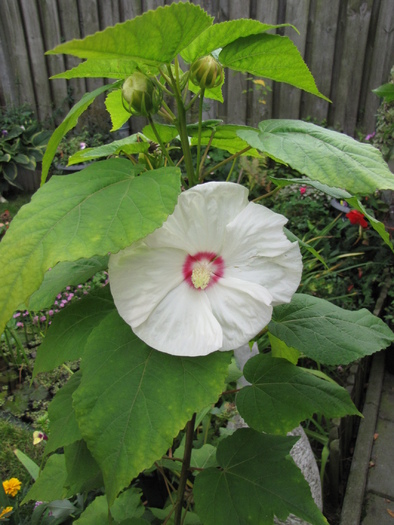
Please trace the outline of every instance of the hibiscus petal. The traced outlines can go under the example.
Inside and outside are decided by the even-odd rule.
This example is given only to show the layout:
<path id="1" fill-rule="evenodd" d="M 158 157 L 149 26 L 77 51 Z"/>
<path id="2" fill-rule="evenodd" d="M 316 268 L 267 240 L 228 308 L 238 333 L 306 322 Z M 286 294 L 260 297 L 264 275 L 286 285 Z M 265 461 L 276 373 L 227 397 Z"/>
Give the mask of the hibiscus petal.
<path id="1" fill-rule="evenodd" d="M 209 300 L 203 291 L 191 289 L 187 283 L 183 282 L 169 293 L 153 311 L 146 321 L 134 329 L 136 335 L 151 347 L 169 354 L 192 357 L 205 355 L 222 348 L 222 329 L 212 312 Z"/>
<path id="2" fill-rule="evenodd" d="M 297 290 L 300 283 L 302 272 L 302 260 L 298 244 L 294 243 L 289 243 L 289 247 L 286 253 L 279 256 L 270 258 L 266 257 L 252 257 L 247 261 L 240 265 L 234 265 L 226 268 L 226 277 L 233 277 L 261 285 L 267 289 L 272 294 L 272 306 L 290 302 L 293 295 Z"/>
<path id="3" fill-rule="evenodd" d="M 239 184 L 220 182 L 210 182 L 205 184 L 196 186 L 180 195 L 174 213 L 169 217 L 162 227 L 146 238 L 146 243 L 153 248 L 162 247 L 173 247 L 185 250 L 192 255 L 201 251 L 219 253 L 222 248 L 226 226 L 230 222 L 248 205 L 248 190 Z"/>
<path id="4" fill-rule="evenodd" d="M 253 203 L 249 203 L 235 219 L 227 225 L 223 250 L 220 254 L 225 260 L 227 265 L 239 265 L 256 255 L 268 257 L 274 257 L 286 252 L 289 248 L 292 245 L 283 232 L 283 227 L 287 221 L 285 217 L 270 210 L 264 206 Z"/>
<path id="5" fill-rule="evenodd" d="M 183 251 L 168 248 L 152 249 L 146 246 L 144 242 L 139 242 L 109 257 L 109 282 L 115 304 L 122 318 L 133 328 L 145 321 L 156 307 L 170 291 L 178 286 L 183 280 L 182 267 L 187 254 Z"/>
<path id="6" fill-rule="evenodd" d="M 214 315 L 222 327 L 223 333 L 223 341 L 222 350 L 227 350 L 236 348 L 246 343 L 267 325 L 271 319 L 272 314 L 271 295 L 268 290 L 257 284 L 230 277 L 221 279 L 213 286 L 208 288 L 205 292 L 210 301 Z"/>

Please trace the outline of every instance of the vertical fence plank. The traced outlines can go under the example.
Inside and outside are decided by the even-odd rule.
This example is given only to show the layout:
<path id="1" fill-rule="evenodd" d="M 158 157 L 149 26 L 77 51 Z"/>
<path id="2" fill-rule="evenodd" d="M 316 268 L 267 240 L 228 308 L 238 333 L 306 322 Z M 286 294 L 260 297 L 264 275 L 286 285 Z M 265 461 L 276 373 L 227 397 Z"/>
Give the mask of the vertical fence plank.
<path id="1" fill-rule="evenodd" d="M 285 28 L 284 35 L 290 38 L 296 46 L 302 57 L 305 56 L 306 43 L 308 23 L 308 19 L 310 0 L 305 0 L 302 3 L 297 0 L 287 0 L 285 16 L 285 22 L 293 25 L 298 29 L 299 34 L 292 28 Z M 301 90 L 289 85 L 281 84 L 279 92 L 278 114 L 278 118 L 285 118 L 298 119 L 300 114 Z"/>
<path id="2" fill-rule="evenodd" d="M 58 0 L 58 4 L 59 18 L 61 30 L 61 40 L 56 44 L 59 44 L 63 41 L 81 38 L 79 23 L 79 15 L 76 0 Z M 68 84 L 70 91 L 70 95 L 75 102 L 79 100 L 87 91 L 84 77 L 68 80 Z M 81 60 L 69 55 L 65 55 L 64 58 L 67 69 L 71 69 L 79 64 Z"/>
<path id="3" fill-rule="evenodd" d="M 17 100 L 16 93 L 11 80 L 12 78 L 12 70 L 10 62 L 10 56 L 7 50 L 3 32 L 1 24 L 0 25 L 0 69 L 1 73 L 0 78 L 0 107 L 8 107 L 13 106 L 17 104 Z"/>
<path id="4" fill-rule="evenodd" d="M 312 47 L 306 50 L 306 60 L 316 80 L 319 89 L 325 96 L 330 97 L 332 72 L 334 59 L 339 5 L 339 0 L 332 0 L 328 2 L 325 0 L 316 0 L 316 3 L 312 2 L 310 21 Z M 302 118 L 306 118 L 310 117 L 322 121 L 327 118 L 329 103 L 315 96 L 308 94 L 303 94 L 302 98 L 303 104 L 301 111 Z"/>
<path id="5" fill-rule="evenodd" d="M 247 75 L 236 71 L 227 71 L 227 121 L 230 123 L 239 124 L 243 124 L 246 122 L 247 112 Z M 228 2 L 228 19 L 231 20 L 249 17 L 249 4 L 240 0 L 233 0 Z"/>
<path id="6" fill-rule="evenodd" d="M 381 101 L 377 96 L 372 93 L 372 90 L 387 82 L 390 70 L 394 63 L 394 17 L 393 0 L 381 0 L 380 9 L 376 27 L 375 36 L 374 40 L 369 43 L 369 47 L 371 58 L 369 63 L 370 67 L 364 73 L 364 78 L 366 82 L 366 88 L 361 99 L 361 103 L 364 110 L 361 121 L 362 128 L 369 133 L 375 129 L 376 112 Z"/>
<path id="7" fill-rule="evenodd" d="M 79 8 L 81 35 L 82 38 L 91 35 L 100 30 L 97 0 L 79 0 L 78 4 Z M 87 78 L 86 83 L 88 91 L 92 91 L 102 86 L 103 84 L 103 79 L 97 78 Z"/>
<path id="8" fill-rule="evenodd" d="M 2 43 L 6 46 L 4 54 L 9 61 L 9 71 L 12 75 L 9 83 L 15 95 L 10 97 L 16 105 L 27 103 L 34 109 L 37 110 L 36 102 L 27 45 L 25 39 L 22 17 L 18 4 L 15 0 L 2 0 L 1 4 L 1 10 L 0 23 L 2 38 Z"/>
<path id="9" fill-rule="evenodd" d="M 43 39 L 41 33 L 38 8 L 35 0 L 20 0 L 21 11 L 24 19 L 25 35 L 28 48 L 32 78 L 35 90 L 37 107 L 38 118 L 42 121 L 47 120 L 51 113 L 51 95 L 48 80 L 48 73 L 45 60 L 44 52 Z"/>
<path id="10" fill-rule="evenodd" d="M 257 84 L 253 86 L 253 104 L 249 111 L 248 125 L 255 126 L 264 119 L 268 119 L 272 118 L 273 112 L 273 81 L 264 78 L 266 92 L 262 94 L 261 86 Z M 256 19 L 264 23 L 271 24 L 277 24 L 277 14 L 278 9 L 277 2 L 264 2 L 258 1 L 256 8 Z"/>
<path id="11" fill-rule="evenodd" d="M 58 12 L 56 3 L 51 0 L 40 0 L 39 4 L 41 21 L 43 30 L 44 44 L 44 48 L 46 51 L 55 47 L 61 40 L 61 35 Z M 63 115 L 68 109 L 68 100 L 67 81 L 62 79 L 49 80 L 49 86 L 51 90 L 51 99 L 54 110 L 52 116 L 55 125 L 60 124 Z M 65 61 L 63 55 L 47 55 L 46 59 L 48 74 L 50 76 L 63 72 L 65 69 Z"/>
<path id="12" fill-rule="evenodd" d="M 119 0 L 120 18 L 121 22 L 135 18 L 137 16 L 141 15 L 143 11 L 142 6 L 142 0 Z"/>
<path id="13" fill-rule="evenodd" d="M 116 24 L 120 21 L 119 6 L 119 0 L 97 0 L 98 13 L 99 21 L 99 26 L 100 30 L 102 30 L 109 26 L 112 26 Z"/>
<path id="14" fill-rule="evenodd" d="M 349 0 L 346 11 L 340 21 L 342 28 L 342 38 L 338 39 L 337 43 L 336 66 L 333 71 L 331 98 L 332 96 L 333 103 L 329 110 L 329 124 L 352 136 L 356 127 L 358 108 L 363 77 L 363 68 L 373 0 Z"/>
<path id="15" fill-rule="evenodd" d="M 143 13 L 149 10 L 153 10 L 158 9 L 156 8 L 164 5 L 164 0 L 141 0 Z"/>

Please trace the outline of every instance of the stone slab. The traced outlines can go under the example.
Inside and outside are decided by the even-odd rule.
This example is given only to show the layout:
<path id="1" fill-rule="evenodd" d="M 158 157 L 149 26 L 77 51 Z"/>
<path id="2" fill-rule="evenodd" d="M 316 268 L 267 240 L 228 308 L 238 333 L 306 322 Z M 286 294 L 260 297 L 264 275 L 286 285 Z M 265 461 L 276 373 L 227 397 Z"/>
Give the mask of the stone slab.
<path id="1" fill-rule="evenodd" d="M 379 418 L 376 429 L 377 436 L 374 442 L 372 453 L 372 461 L 375 465 L 370 468 L 368 477 L 367 490 L 383 496 L 386 496 L 394 500 L 394 455 L 393 451 L 394 421 L 390 421 Z"/>
<path id="2" fill-rule="evenodd" d="M 394 421 L 394 375 L 386 372 L 385 374 L 381 399 L 379 410 L 379 418 Z"/>
<path id="3" fill-rule="evenodd" d="M 394 501 L 370 493 L 367 497 L 365 504 L 365 514 L 363 519 L 360 525 L 393 525 L 394 521 Z"/>

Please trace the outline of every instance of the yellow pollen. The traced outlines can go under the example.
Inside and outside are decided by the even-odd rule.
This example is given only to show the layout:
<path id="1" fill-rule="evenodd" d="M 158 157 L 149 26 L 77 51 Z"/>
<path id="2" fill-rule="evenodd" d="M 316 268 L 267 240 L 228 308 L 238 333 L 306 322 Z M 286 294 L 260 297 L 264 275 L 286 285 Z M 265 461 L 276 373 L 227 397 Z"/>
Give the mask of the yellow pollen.
<path id="1" fill-rule="evenodd" d="M 195 288 L 204 290 L 208 285 L 210 281 L 211 276 L 211 272 L 207 266 L 198 266 L 193 269 L 191 277 L 192 282 Z"/>

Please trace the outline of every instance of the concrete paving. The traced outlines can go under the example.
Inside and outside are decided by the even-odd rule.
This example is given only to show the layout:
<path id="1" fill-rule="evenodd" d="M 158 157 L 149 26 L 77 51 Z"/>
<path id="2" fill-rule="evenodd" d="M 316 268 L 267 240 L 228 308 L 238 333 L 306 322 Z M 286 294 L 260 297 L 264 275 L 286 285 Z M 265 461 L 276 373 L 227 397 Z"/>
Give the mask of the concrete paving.
<path id="1" fill-rule="evenodd" d="M 390 373 L 385 362 L 385 352 L 380 352 L 374 356 L 369 381 L 368 389 L 363 412 L 364 418 L 360 425 L 341 515 L 341 525 L 394 525 L 394 374 Z"/>

